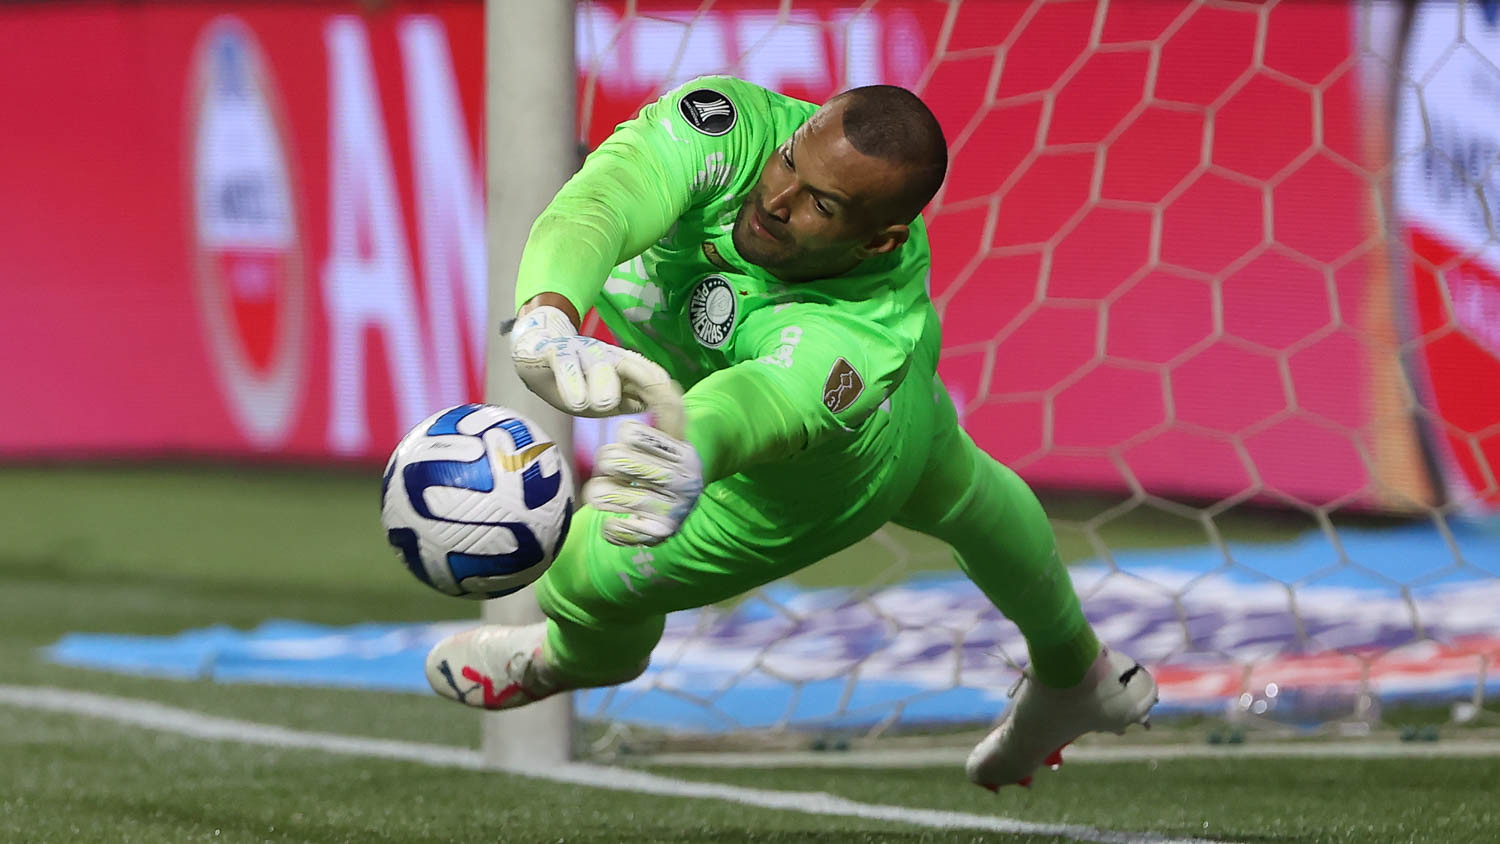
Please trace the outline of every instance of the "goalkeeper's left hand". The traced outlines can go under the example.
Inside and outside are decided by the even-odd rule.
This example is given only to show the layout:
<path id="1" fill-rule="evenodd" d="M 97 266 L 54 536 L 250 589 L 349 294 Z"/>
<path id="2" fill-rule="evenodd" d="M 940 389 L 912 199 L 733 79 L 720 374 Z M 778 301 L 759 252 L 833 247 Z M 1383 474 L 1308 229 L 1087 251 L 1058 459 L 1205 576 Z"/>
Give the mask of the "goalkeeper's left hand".
<path id="1" fill-rule="evenodd" d="M 639 422 L 631 420 L 621 423 L 618 441 L 603 446 L 596 455 L 596 476 L 585 485 L 584 496 L 587 503 L 602 511 L 623 514 L 623 518 L 604 519 L 602 530 L 604 538 L 614 545 L 657 545 L 676 533 L 702 493 L 704 483 L 701 459 L 692 445 Z"/>

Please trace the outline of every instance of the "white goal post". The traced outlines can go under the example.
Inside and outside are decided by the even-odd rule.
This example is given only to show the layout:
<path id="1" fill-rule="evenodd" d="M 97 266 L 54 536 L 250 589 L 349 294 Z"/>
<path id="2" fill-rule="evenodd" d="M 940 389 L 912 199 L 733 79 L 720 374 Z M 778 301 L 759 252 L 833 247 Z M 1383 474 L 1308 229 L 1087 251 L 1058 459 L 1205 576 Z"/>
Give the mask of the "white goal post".
<path id="1" fill-rule="evenodd" d="M 575 124 L 574 25 L 575 5 L 571 0 L 485 0 L 485 90 L 484 147 L 487 220 L 488 300 L 485 397 L 488 402 L 504 404 L 541 423 L 565 454 L 572 455 L 571 421 L 526 389 L 512 368 L 506 340 L 499 335 L 500 323 L 512 317 L 516 272 L 525 240 L 533 220 L 577 166 Z M 520 709 L 483 715 L 483 754 L 486 764 L 497 767 L 548 765 L 567 761 L 571 756 L 573 720 L 571 695 L 565 694 Z M 516 624 L 542 619 L 531 588 L 484 605 L 483 615 L 486 622 Z"/>

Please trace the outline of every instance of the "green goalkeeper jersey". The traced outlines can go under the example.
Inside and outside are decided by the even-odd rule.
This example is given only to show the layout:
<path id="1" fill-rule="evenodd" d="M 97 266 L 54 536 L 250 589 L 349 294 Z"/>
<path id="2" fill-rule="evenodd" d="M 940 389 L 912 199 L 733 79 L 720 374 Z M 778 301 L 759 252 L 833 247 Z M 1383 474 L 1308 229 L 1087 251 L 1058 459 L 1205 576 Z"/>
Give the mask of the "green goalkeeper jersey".
<path id="1" fill-rule="evenodd" d="M 938 322 L 925 288 L 931 260 L 923 220 L 913 221 L 908 241 L 893 252 L 867 260 L 845 275 L 788 284 L 738 256 L 730 230 L 767 160 L 817 108 L 731 77 L 704 77 L 674 90 L 619 127 L 590 157 L 537 220 L 523 254 L 517 285 L 517 305 L 544 291 L 562 294 L 583 314 L 594 306 L 620 343 L 658 362 L 685 388 L 689 438 L 703 457 L 709 481 L 773 460 L 806 452 L 858 452 L 858 433 L 910 374 L 930 384 L 939 340 Z M 923 373 L 909 373 L 914 359 L 922 362 Z"/>

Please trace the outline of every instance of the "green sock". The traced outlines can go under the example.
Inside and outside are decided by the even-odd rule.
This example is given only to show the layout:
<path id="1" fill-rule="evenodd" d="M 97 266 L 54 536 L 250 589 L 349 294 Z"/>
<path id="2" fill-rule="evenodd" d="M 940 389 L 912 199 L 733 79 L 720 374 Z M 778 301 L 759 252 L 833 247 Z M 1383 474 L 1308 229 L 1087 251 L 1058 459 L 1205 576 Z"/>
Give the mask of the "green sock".
<path id="1" fill-rule="evenodd" d="M 1032 671 L 1038 681 L 1044 685 L 1055 688 L 1068 688 L 1076 685 L 1083 680 L 1089 668 L 1099 655 L 1100 643 L 1091 627 L 1086 622 L 1077 633 L 1064 641 L 1048 645 L 1038 645 L 1028 642 Z"/>
<path id="2" fill-rule="evenodd" d="M 634 678 L 642 672 L 653 648 L 663 634 L 665 615 L 647 615 L 634 620 L 600 619 L 567 596 L 592 594 L 586 569 L 575 564 L 570 552 L 582 543 L 564 547 L 563 554 L 536 584 L 536 598 L 549 619 L 547 640 L 544 649 L 544 661 L 563 681 L 580 686 L 611 685 Z"/>

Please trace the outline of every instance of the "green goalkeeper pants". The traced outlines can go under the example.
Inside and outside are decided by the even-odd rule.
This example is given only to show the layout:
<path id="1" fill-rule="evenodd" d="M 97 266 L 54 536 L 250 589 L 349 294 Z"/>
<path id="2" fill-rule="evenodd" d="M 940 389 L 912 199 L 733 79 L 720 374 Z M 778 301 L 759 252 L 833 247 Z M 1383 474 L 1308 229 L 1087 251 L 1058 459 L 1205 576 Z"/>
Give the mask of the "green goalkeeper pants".
<path id="1" fill-rule="evenodd" d="M 557 560 L 537 584 L 537 596 L 549 622 L 545 659 L 568 681 L 584 686 L 615 684 L 639 676 L 662 633 L 667 613 L 726 600 L 803 568 L 866 537 L 889 521 L 948 542 L 961 567 L 1002 613 L 1016 623 L 1029 644 L 1033 669 L 1045 684 L 1065 687 L 1079 681 L 1099 649 L 1056 550 L 1053 532 L 1037 499 L 1016 474 L 983 452 L 958 425 L 952 402 L 939 381 L 911 377 L 893 394 L 889 409 L 877 412 L 859 436 L 858 459 L 838 464 L 837 477 L 830 477 L 826 461 L 815 471 L 790 463 L 731 476 L 709 486 L 676 535 L 652 548 L 614 546 L 602 540 L 599 521 L 613 516 L 582 507 Z"/>

